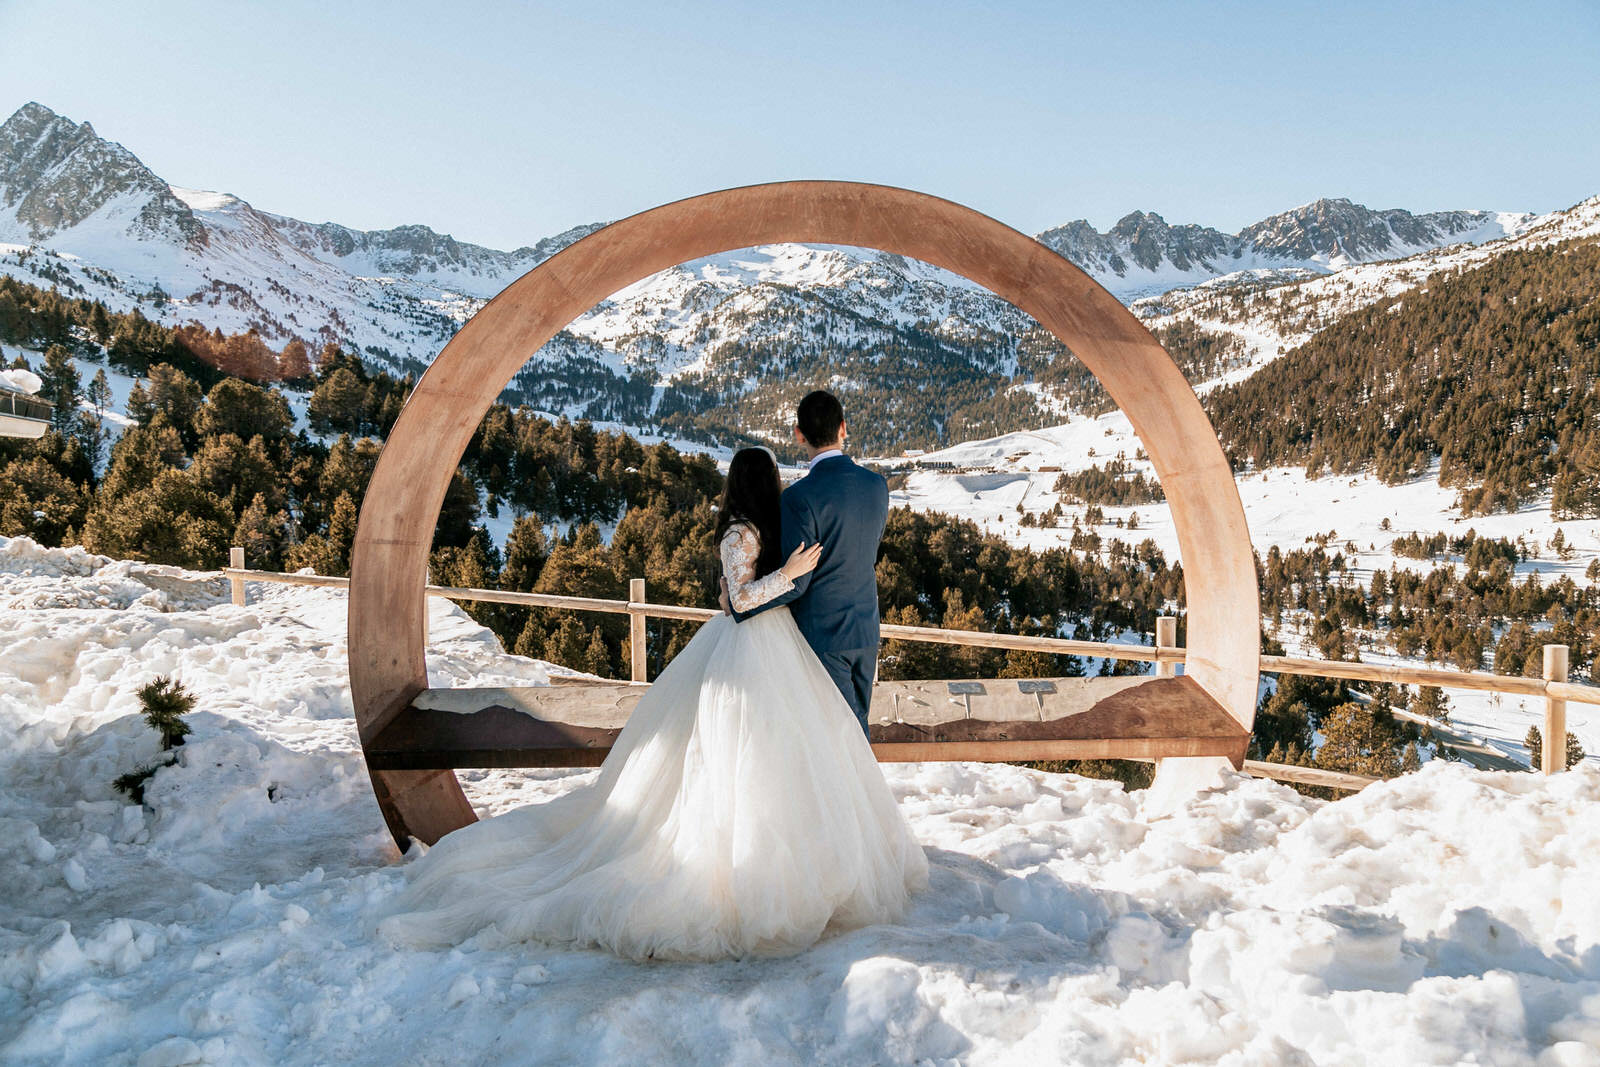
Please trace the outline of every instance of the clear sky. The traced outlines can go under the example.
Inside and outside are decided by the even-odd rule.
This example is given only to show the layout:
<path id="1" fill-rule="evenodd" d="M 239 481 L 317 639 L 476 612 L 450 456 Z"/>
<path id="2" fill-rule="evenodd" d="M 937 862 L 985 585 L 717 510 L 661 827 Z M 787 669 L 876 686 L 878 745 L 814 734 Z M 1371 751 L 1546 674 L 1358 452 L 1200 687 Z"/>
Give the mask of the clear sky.
<path id="1" fill-rule="evenodd" d="M 485 3 L 0 0 L 0 116 L 33 99 L 124 144 L 170 183 L 233 192 L 265 210 L 373 229 L 418 221 L 477 243 L 514 248 L 581 222 L 605 220 L 710 189 L 785 178 L 847 178 L 903 185 L 964 202 L 1031 233 L 1082 216 L 1102 229 L 1135 208 L 1230 230 L 1319 196 L 1347 196 L 1373 207 L 1553 210 L 1600 192 L 1600 3 L 1595 0 L 1236 2 L 955 3 L 806 0 L 802 3 Z"/>

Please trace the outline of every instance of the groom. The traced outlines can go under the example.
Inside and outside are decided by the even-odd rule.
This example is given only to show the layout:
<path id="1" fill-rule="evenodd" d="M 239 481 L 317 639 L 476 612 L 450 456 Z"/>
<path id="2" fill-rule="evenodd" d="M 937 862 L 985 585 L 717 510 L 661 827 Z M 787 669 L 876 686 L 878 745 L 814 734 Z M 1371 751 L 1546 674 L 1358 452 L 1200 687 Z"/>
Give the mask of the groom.
<path id="1" fill-rule="evenodd" d="M 810 453 L 809 473 L 781 493 L 782 559 L 801 544 L 819 544 L 824 548 L 817 568 L 794 582 L 794 589 L 747 613 L 733 613 L 738 622 L 780 604 L 790 604 L 795 622 L 866 731 L 880 639 L 875 563 L 887 516 L 889 492 L 884 477 L 854 463 L 842 450 L 847 434 L 842 405 L 836 396 L 820 389 L 805 396 L 797 410 L 795 440 Z"/>

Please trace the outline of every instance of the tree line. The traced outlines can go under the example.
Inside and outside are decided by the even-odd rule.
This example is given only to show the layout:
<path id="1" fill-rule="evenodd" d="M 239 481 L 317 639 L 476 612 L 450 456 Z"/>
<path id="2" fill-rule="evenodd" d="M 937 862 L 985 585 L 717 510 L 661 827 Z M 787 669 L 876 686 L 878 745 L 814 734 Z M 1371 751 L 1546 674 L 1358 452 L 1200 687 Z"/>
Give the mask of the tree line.
<path id="1" fill-rule="evenodd" d="M 1418 477 L 1437 461 L 1440 484 L 1457 488 L 1459 505 L 1467 515 L 1513 510 L 1549 491 L 1557 519 L 1600 516 L 1600 288 L 1600 242 L 1589 239 L 1506 253 L 1482 265 L 1433 278 L 1428 284 L 1356 311 L 1242 382 L 1217 388 L 1204 403 L 1234 466 L 1303 465 L 1310 475 L 1370 470 L 1390 485 Z"/>

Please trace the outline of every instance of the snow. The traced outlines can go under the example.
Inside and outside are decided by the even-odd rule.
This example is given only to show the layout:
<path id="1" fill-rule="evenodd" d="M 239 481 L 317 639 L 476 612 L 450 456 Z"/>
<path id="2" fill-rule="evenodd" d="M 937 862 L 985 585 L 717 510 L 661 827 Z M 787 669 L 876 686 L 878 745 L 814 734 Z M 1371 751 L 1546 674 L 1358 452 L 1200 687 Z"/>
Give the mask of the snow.
<path id="1" fill-rule="evenodd" d="M 466 944 L 445 952 L 397 951 L 372 934 L 405 873 L 370 795 L 350 716 L 343 594 L 325 589 L 251 584 L 249 606 L 233 607 L 220 577 L 0 539 L 0 818 L 9 845 L 0 856 L 0 1060 L 8 1064 L 715 1062 L 1371 1064 L 1375 1063 L 1600 1064 L 1600 772 L 1595 766 L 1556 776 L 1476 771 L 1442 762 L 1331 804 L 1235 774 L 1162 820 L 1145 818 L 1141 796 L 1110 782 L 971 763 L 885 766 L 891 786 L 933 862 L 933 883 L 902 924 L 836 935 L 793 959 L 682 966 L 632 964 L 592 951 Z M 493 637 L 446 601 L 432 601 L 428 666 L 435 686 L 540 684 L 547 666 L 501 652 Z M 190 741 L 150 781 L 144 807 L 127 803 L 109 781 L 158 757 L 155 736 L 136 716 L 136 687 L 166 672 L 199 695 Z M 569 791 L 594 772 L 478 772 L 462 774 L 479 810 L 492 813 Z"/>
<path id="2" fill-rule="evenodd" d="M 39 375 L 19 368 L 0 370 L 0 387 L 7 388 L 14 392 L 29 394 L 37 394 L 42 387 L 43 383 Z"/>

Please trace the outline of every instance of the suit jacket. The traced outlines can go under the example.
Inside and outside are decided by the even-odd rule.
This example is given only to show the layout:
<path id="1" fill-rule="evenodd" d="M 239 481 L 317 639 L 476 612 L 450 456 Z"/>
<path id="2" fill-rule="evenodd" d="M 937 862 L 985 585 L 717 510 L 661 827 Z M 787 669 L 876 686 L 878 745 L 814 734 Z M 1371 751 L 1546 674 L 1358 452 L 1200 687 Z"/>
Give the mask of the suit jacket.
<path id="1" fill-rule="evenodd" d="M 747 613 L 734 613 L 738 622 L 781 604 L 789 604 L 796 624 L 816 652 L 877 650 L 880 637 L 875 565 L 887 517 L 889 493 L 884 477 L 855 463 L 847 455 L 825 459 L 783 492 L 781 499 L 782 555 L 785 560 L 800 543 L 823 545 L 822 557 L 817 568 L 794 583 L 794 589 Z"/>

